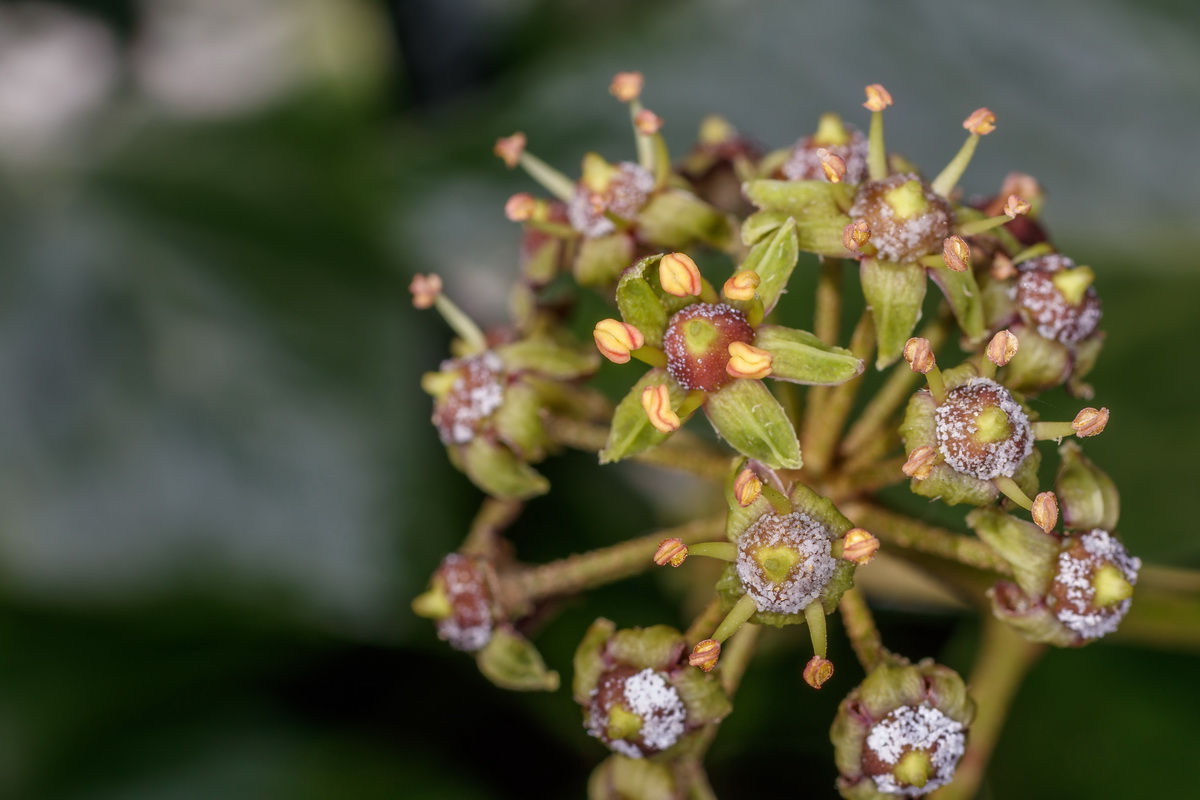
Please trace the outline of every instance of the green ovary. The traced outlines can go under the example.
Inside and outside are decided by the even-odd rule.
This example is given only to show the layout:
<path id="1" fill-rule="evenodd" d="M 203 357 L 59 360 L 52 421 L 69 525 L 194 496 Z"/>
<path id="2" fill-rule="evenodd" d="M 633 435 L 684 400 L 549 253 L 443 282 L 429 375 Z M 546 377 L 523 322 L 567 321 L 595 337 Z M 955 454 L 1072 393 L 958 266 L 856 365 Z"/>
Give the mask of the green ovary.
<path id="1" fill-rule="evenodd" d="M 1011 427 L 1008 416 L 1004 410 L 996 406 L 989 406 L 979 413 L 975 422 L 977 429 L 974 435 L 974 439 L 981 444 L 987 444 L 1007 439 L 1011 434 Z"/>
<path id="2" fill-rule="evenodd" d="M 778 547 L 761 547 L 754 554 L 755 559 L 758 563 L 767 579 L 776 584 L 786 581 L 799 561 L 799 554 L 789 548 L 782 546 Z"/>
<path id="3" fill-rule="evenodd" d="M 640 716 L 631 712 L 616 704 L 610 711 L 608 725 L 606 731 L 608 738 L 613 741 L 620 740 L 626 740 L 636 737 L 640 732 L 643 721 Z"/>
<path id="4" fill-rule="evenodd" d="M 899 760 L 893 770 L 893 774 L 899 781 L 918 788 L 922 787 L 927 783 L 932 772 L 932 764 L 930 756 L 925 750 L 915 749 L 904 754 Z"/>
<path id="5" fill-rule="evenodd" d="M 686 322 L 683 329 L 685 346 L 689 354 L 694 357 L 701 357 L 707 353 L 719 335 L 717 328 L 710 321 L 699 319 L 693 319 Z"/>
<path id="6" fill-rule="evenodd" d="M 1125 578 L 1122 572 L 1112 564 L 1106 564 L 1097 570 L 1092 580 L 1092 584 L 1095 592 L 1093 602 L 1099 609 L 1115 605 L 1131 597 L 1133 592 L 1133 587 Z"/>
<path id="7" fill-rule="evenodd" d="M 882 198 L 899 219 L 910 219 L 926 212 L 929 207 L 921 184 L 915 180 L 910 180 L 897 187 L 887 191 Z"/>

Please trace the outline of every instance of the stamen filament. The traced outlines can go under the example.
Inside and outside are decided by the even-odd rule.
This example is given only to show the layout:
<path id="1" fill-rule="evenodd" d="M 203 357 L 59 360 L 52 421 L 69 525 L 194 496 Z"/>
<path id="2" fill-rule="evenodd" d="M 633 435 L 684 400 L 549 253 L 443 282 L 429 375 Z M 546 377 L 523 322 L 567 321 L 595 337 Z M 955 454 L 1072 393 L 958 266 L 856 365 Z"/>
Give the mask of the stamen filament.
<path id="1" fill-rule="evenodd" d="M 456 304 L 443 294 L 439 294 L 435 300 L 435 307 L 447 323 L 458 336 L 465 341 L 472 352 L 481 352 L 487 349 L 486 339 L 481 329 Z"/>
<path id="2" fill-rule="evenodd" d="M 870 180 L 876 181 L 882 180 L 888 176 L 888 169 L 883 128 L 883 116 L 882 111 L 873 111 L 871 119 L 868 140 L 868 176 Z"/>
<path id="3" fill-rule="evenodd" d="M 734 563 L 737 559 L 737 546 L 731 542 L 704 542 L 688 546 L 688 555 L 708 557 Z"/>
<path id="4" fill-rule="evenodd" d="M 757 612 L 757 605 L 754 599 L 748 594 L 744 594 L 729 612 L 714 632 L 711 638 L 719 642 L 724 642 L 731 636 Z"/>
<path id="5" fill-rule="evenodd" d="M 1018 264 L 1026 260 L 1036 257 L 1053 253 L 1055 252 L 1054 247 L 1048 242 L 1040 242 L 1018 253 L 1011 259 L 1014 264 Z"/>
<path id="6" fill-rule="evenodd" d="M 971 133 L 958 152 L 931 184 L 931 188 L 938 194 L 947 198 L 963 175 L 973 156 L 979 140 L 981 136 Z"/>
<path id="7" fill-rule="evenodd" d="M 980 376 L 989 379 L 994 379 L 997 371 L 997 365 L 986 357 L 981 360 L 979 367 Z"/>
<path id="8" fill-rule="evenodd" d="M 649 171 L 653 172 L 655 163 L 653 136 L 644 134 L 639 130 L 637 123 L 638 114 L 644 109 L 639 97 L 629 101 L 630 120 L 634 130 L 639 165 Z"/>
<path id="9" fill-rule="evenodd" d="M 1026 495 L 1011 477 L 1005 476 L 1000 476 L 992 479 L 993 485 L 1008 498 L 1022 507 L 1027 510 L 1032 510 L 1033 501 Z"/>
<path id="10" fill-rule="evenodd" d="M 700 298 L 703 303 L 715 305 L 722 302 L 712 284 L 706 279 L 702 278 Z"/>
<path id="11" fill-rule="evenodd" d="M 703 404 L 707 397 L 706 393 L 701 390 L 693 390 L 688 393 L 684 400 L 676 411 L 676 414 L 682 419 L 686 419 L 697 409 Z"/>
<path id="12" fill-rule="evenodd" d="M 1062 438 L 1075 435 L 1076 431 L 1071 422 L 1055 422 L 1039 421 L 1032 423 L 1034 436 L 1036 440 L 1061 440 Z"/>
<path id="13" fill-rule="evenodd" d="M 530 153 L 522 152 L 518 162 L 534 180 L 564 203 L 569 203 L 575 192 L 575 184 L 564 174 Z"/>
<path id="14" fill-rule="evenodd" d="M 959 235 L 968 236 L 979 234 L 1003 225 L 1015 218 L 1007 215 L 1001 215 L 995 217 L 965 222 L 957 226 L 956 231 Z"/>
<path id="15" fill-rule="evenodd" d="M 827 658 L 827 642 L 826 615 L 820 598 L 818 597 L 811 602 L 805 607 L 804 612 L 813 648 L 814 654 L 822 658 Z"/>
<path id="16" fill-rule="evenodd" d="M 947 391 L 941 370 L 935 364 L 926 375 L 928 386 L 931 393 L 939 405 L 944 402 L 947 396 Z"/>
<path id="17" fill-rule="evenodd" d="M 781 516 L 785 516 L 792 513 L 794 509 L 788 498 L 781 492 L 765 483 L 762 486 L 762 496 L 768 499 L 776 513 Z"/>
<path id="18" fill-rule="evenodd" d="M 661 348 L 651 345 L 644 345 L 643 347 L 630 351 L 630 355 L 635 358 L 652 367 L 659 368 L 665 367 L 667 363 L 667 358 L 665 353 Z"/>

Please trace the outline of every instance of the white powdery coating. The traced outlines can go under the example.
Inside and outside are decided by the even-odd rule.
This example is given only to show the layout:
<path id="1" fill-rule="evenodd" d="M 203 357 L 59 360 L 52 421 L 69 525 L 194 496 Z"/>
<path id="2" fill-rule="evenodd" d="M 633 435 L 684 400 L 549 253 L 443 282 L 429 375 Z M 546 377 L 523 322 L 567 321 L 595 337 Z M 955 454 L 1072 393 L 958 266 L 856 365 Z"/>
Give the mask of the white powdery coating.
<path id="1" fill-rule="evenodd" d="M 946 784 L 953 778 L 957 764 L 964 752 L 965 736 L 963 725 L 933 707 L 923 704 L 918 706 L 903 706 L 891 712 L 872 728 L 866 739 L 866 745 L 886 764 L 893 767 L 907 751 L 917 749 L 926 751 L 931 758 L 932 772 L 927 783 L 921 787 L 900 784 L 890 772 L 873 776 L 877 789 L 883 793 L 913 796 L 920 796 Z"/>
<path id="2" fill-rule="evenodd" d="M 1065 626 L 1088 639 L 1099 638 L 1116 630 L 1133 602 L 1130 598 L 1105 608 L 1094 608 L 1095 587 L 1092 582 L 1096 569 L 1109 563 L 1118 568 L 1130 585 L 1136 585 L 1138 573 L 1142 564 L 1139 558 L 1131 556 L 1121 542 L 1104 530 L 1094 528 L 1079 539 L 1090 557 L 1086 559 L 1074 558 L 1067 549 L 1060 553 L 1055 582 L 1061 589 L 1070 605 L 1060 605 L 1055 612 L 1057 617 Z"/>
<path id="3" fill-rule="evenodd" d="M 1042 337 L 1068 345 L 1075 344 L 1092 334 L 1099 324 L 1103 312 L 1095 288 L 1089 286 L 1080 305 L 1071 305 L 1054 284 L 1052 276 L 1055 272 L 1075 267 L 1075 261 L 1058 254 L 1052 254 L 1023 262 L 1019 268 L 1021 273 L 1009 294 L 1019 305 L 1024 314 Z"/>
<path id="4" fill-rule="evenodd" d="M 951 234 L 954 222 L 953 215 L 946 209 L 945 201 L 915 175 L 901 173 L 875 183 L 887 185 L 888 190 L 896 188 L 911 180 L 920 182 L 929 210 L 906 219 L 899 219 L 890 205 L 883 200 L 881 191 L 874 200 L 861 191 L 848 213 L 852 219 L 866 218 L 871 230 L 870 243 L 875 246 L 880 259 L 896 262 L 912 261 L 933 251 L 933 244 L 940 246 L 945 237 Z"/>
<path id="5" fill-rule="evenodd" d="M 1001 476 L 1010 477 L 1033 450 L 1032 428 L 1025 412 L 1004 387 L 989 378 L 976 377 L 950 391 L 946 401 L 939 405 L 935 413 L 935 432 L 938 449 L 948 465 L 959 472 L 983 480 L 988 480 Z M 976 395 L 994 391 L 999 400 L 998 405 L 1007 415 L 1011 430 L 1009 437 L 990 443 L 980 444 L 973 441 L 973 436 L 979 429 L 973 421 L 953 418 L 960 415 L 962 404 L 971 403 Z M 983 452 L 981 457 L 969 453 L 970 449 Z"/>
<path id="6" fill-rule="evenodd" d="M 618 172 L 613 177 L 607 190 L 599 195 L 599 209 L 593 202 L 594 193 L 582 183 L 578 184 L 567 206 L 567 214 L 570 225 L 590 239 L 603 236 L 616 231 L 615 224 L 604 213 L 608 211 L 623 219 L 633 220 L 646 201 L 655 184 L 653 173 L 632 162 L 622 162 L 617 165 Z"/>
<path id="7" fill-rule="evenodd" d="M 647 748 L 660 752 L 674 745 L 686 730 L 687 710 L 676 689 L 668 683 L 662 674 L 650 668 L 646 668 L 625 680 L 622 688 L 623 698 L 620 703 L 624 708 L 640 717 L 642 721 L 639 737 Z M 609 723 L 609 710 L 602 713 L 593 705 L 585 726 L 589 734 L 608 743 L 613 750 L 630 758 L 642 758 L 644 754 L 638 746 L 626 740 L 606 740 L 605 736 Z M 593 690 L 594 697 L 598 690 Z"/>
<path id="8" fill-rule="evenodd" d="M 456 361 L 447 361 L 442 364 L 442 370 L 457 369 L 461 372 L 454 382 L 444 403 L 444 409 L 448 412 L 445 416 L 437 418 L 439 433 L 444 444 L 465 444 L 473 439 L 480 423 L 500 407 L 503 400 L 503 386 L 500 379 L 503 362 L 493 351 L 487 351 L 480 355 Z"/>
<path id="9" fill-rule="evenodd" d="M 838 562 L 831 554 L 831 539 L 825 527 L 802 512 L 794 511 L 784 516 L 768 514 L 761 517 L 740 537 L 736 570 L 744 589 L 754 599 L 759 611 L 792 614 L 800 613 L 819 595 L 834 573 Z M 770 581 L 752 552 L 760 547 L 773 547 L 785 546 L 800 555 L 801 559 L 787 580 L 779 584 Z"/>
<path id="10" fill-rule="evenodd" d="M 816 151 L 822 146 L 813 144 L 813 136 L 801 138 L 796 142 L 787 162 L 782 166 L 782 172 L 788 180 L 826 180 L 821 160 Z M 823 146 L 829 152 L 843 159 L 846 166 L 846 173 L 842 180 L 847 183 L 854 184 L 859 183 L 867 177 L 867 158 L 868 144 L 861 131 L 854 126 L 846 125 L 846 129 L 850 134 L 850 140 L 848 144 Z"/>
<path id="11" fill-rule="evenodd" d="M 453 614 L 437 623 L 436 627 L 439 638 L 447 642 L 456 649 L 469 652 L 480 651 L 490 640 L 494 631 L 491 612 L 487 599 L 485 578 L 468 557 L 453 552 L 444 559 L 442 568 L 439 572 L 444 584 L 444 590 L 453 609 Z"/>

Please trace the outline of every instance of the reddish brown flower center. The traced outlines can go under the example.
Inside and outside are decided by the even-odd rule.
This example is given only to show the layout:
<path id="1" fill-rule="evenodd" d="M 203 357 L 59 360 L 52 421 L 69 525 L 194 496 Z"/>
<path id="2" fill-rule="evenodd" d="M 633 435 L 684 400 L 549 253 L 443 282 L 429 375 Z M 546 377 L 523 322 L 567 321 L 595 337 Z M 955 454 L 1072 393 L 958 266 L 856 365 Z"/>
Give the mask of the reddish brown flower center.
<path id="1" fill-rule="evenodd" d="M 727 347 L 734 342 L 752 343 L 755 335 L 743 313 L 725 304 L 696 303 L 676 313 L 670 320 L 663 338 L 663 347 L 667 355 L 669 373 L 683 388 L 692 390 L 715 391 L 733 380 L 725 370 L 730 357 Z"/>
<path id="2" fill-rule="evenodd" d="M 938 448 L 948 465 L 959 472 L 984 480 L 1002 476 L 1011 477 L 1033 448 L 1032 428 L 1024 411 L 1005 388 L 986 378 L 975 378 L 950 390 L 945 401 L 936 410 L 936 436 Z"/>
<path id="3" fill-rule="evenodd" d="M 1014 288 L 1014 296 L 1021 315 L 1045 338 L 1069 345 L 1077 343 L 1094 332 L 1101 318 L 1101 305 L 1096 291 L 1087 278 L 1077 274 L 1074 261 L 1059 255 L 1049 255 L 1024 262 L 1019 267 L 1021 273 Z"/>
<path id="4" fill-rule="evenodd" d="M 897 174 L 883 180 L 868 182 L 861 187 L 849 212 L 852 218 L 865 221 L 870 229 L 870 242 L 876 247 L 879 258 L 895 262 L 913 261 L 925 255 L 941 251 L 944 241 L 953 231 L 954 213 L 948 201 L 933 191 L 929 185 L 913 174 Z"/>

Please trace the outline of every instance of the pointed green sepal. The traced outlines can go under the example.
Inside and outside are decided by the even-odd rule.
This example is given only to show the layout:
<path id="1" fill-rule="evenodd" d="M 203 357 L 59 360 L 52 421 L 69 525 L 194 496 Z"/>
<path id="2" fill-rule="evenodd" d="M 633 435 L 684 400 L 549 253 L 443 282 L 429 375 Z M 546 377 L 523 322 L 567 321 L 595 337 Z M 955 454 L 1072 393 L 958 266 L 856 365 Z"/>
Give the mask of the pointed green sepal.
<path id="1" fill-rule="evenodd" d="M 677 189 L 668 189 L 654 195 L 650 201 L 638 214 L 637 237 L 656 249 L 681 250 L 698 241 L 708 244 L 718 249 L 726 249 L 732 241 L 733 230 L 728 219 L 716 209 L 689 192 Z"/>
<path id="2" fill-rule="evenodd" d="M 567 380 L 591 374 L 598 368 L 600 357 L 593 347 L 590 351 L 562 346 L 544 339 L 526 339 L 501 346 L 495 351 L 504 364 L 506 371 L 510 374 L 531 371 L 550 378 Z"/>
<path id="3" fill-rule="evenodd" d="M 624 321 L 637 327 L 649 345 L 660 346 L 670 316 L 695 298 L 680 298 L 668 294 L 661 288 L 658 265 L 663 255 L 657 254 L 640 259 L 623 272 L 617 286 L 616 295 L 617 304 Z"/>
<path id="4" fill-rule="evenodd" d="M 574 262 L 573 271 L 577 281 L 581 286 L 596 287 L 610 286 L 633 260 L 635 251 L 634 242 L 631 236 L 623 232 L 616 232 L 595 238 L 581 238 Z"/>
<path id="5" fill-rule="evenodd" d="M 722 720 L 732 711 L 732 704 L 718 681 L 712 680 L 710 676 L 697 669 L 687 669 L 679 672 L 673 677 L 672 682 L 688 710 L 688 718 L 689 724 L 701 725 Z"/>
<path id="6" fill-rule="evenodd" d="M 585 706 L 590 700 L 591 694 L 598 684 L 600 678 L 606 667 L 603 655 L 608 641 L 616 629 L 615 623 L 605 618 L 597 618 L 587 630 L 574 655 L 573 668 L 572 691 L 575 701 Z"/>
<path id="7" fill-rule="evenodd" d="M 988 591 L 992 604 L 994 616 L 1007 624 L 1028 641 L 1045 643 L 1060 647 L 1075 647 L 1086 643 L 1082 636 L 1066 627 L 1040 597 L 1032 599 L 1015 584 L 1008 581 L 1000 581 Z"/>
<path id="8" fill-rule="evenodd" d="M 900 356 L 920 317 L 926 290 L 925 269 L 916 263 L 899 264 L 867 258 L 862 261 L 860 270 L 863 293 L 873 316 L 878 349 L 876 368 L 881 369 L 895 362 Z"/>
<path id="9" fill-rule="evenodd" d="M 641 401 L 642 392 L 647 386 L 667 385 L 673 408 L 677 408 L 688 393 L 669 377 L 665 369 L 652 369 L 637 382 L 618 405 L 613 415 L 611 427 L 606 447 L 599 454 L 601 464 L 616 462 L 657 445 L 670 436 L 655 429 L 646 414 Z"/>
<path id="10" fill-rule="evenodd" d="M 1079 444 L 1073 441 L 1066 441 L 1059 449 L 1061 464 L 1056 480 L 1055 487 L 1064 527 L 1073 530 L 1087 530 L 1097 528 L 1107 531 L 1114 531 L 1118 524 L 1120 508 L 1119 492 L 1113 480 L 1084 455 Z"/>
<path id="11" fill-rule="evenodd" d="M 971 344 L 978 344 L 986 335 L 984 316 L 983 296 L 974 274 L 971 270 L 956 272 L 944 267 L 929 269 L 929 275 L 941 289 L 961 329 Z"/>
<path id="12" fill-rule="evenodd" d="M 676 777 L 669 764 L 642 758 L 634 759 L 614 754 L 599 764 L 588 779 L 587 800 L 678 800 L 682 795 Z"/>
<path id="13" fill-rule="evenodd" d="M 557 691 L 560 682 L 558 673 L 547 669 L 542 657 L 529 641 L 514 632 L 498 629 L 487 644 L 477 655 L 477 663 L 480 670 L 487 679 L 501 688 L 518 691 Z"/>
<path id="14" fill-rule="evenodd" d="M 764 180 L 747 181 L 743 186 L 743 193 L 757 208 L 764 210 L 781 212 L 799 219 L 814 219 L 840 217 L 846 209 L 842 207 L 847 195 L 846 190 L 826 181 L 804 181 Z"/>
<path id="15" fill-rule="evenodd" d="M 829 386 L 845 383 L 863 372 L 864 363 L 847 349 L 828 345 L 812 334 L 801 330 L 772 325 L 762 325 L 757 331 L 754 346 L 769 351 L 773 357 L 771 378 L 804 384 Z"/>
<path id="16" fill-rule="evenodd" d="M 757 292 L 764 306 L 764 314 L 770 313 L 785 289 L 789 278 L 797 263 L 799 256 L 799 246 L 796 234 L 796 222 L 789 218 L 772 236 L 753 246 L 740 268 L 742 270 L 751 270 L 758 274 L 760 281 Z"/>
<path id="17" fill-rule="evenodd" d="M 774 233 L 789 219 L 790 215 L 775 211 L 761 211 L 751 214 L 743 223 L 741 229 L 742 243 L 748 247 L 756 244 Z"/>
<path id="18" fill-rule="evenodd" d="M 526 463 L 518 458 L 509 448 L 481 437 L 476 437 L 459 451 L 462 468 L 475 485 L 493 497 L 509 499 L 527 499 L 547 492 L 550 487 L 546 479 Z"/>
<path id="19" fill-rule="evenodd" d="M 498 437 L 524 462 L 535 462 L 544 458 L 547 440 L 541 415 L 542 399 L 533 387 L 523 382 L 515 382 L 506 389 L 503 402 L 492 417 L 492 424 Z"/>
<path id="20" fill-rule="evenodd" d="M 717 433 L 739 452 L 775 468 L 799 469 L 802 465 L 799 443 L 792 425 L 779 403 L 760 380 L 737 379 L 718 391 L 709 394 L 704 407 L 707 415 Z"/>
<path id="21" fill-rule="evenodd" d="M 1058 538 L 1044 532 L 1036 525 L 1016 518 L 994 507 L 976 509 L 968 514 L 966 518 L 968 524 L 976 534 L 1011 565 L 1018 585 L 1030 596 L 1042 596 L 1047 592 L 1053 579 L 1060 545 Z"/>
<path id="22" fill-rule="evenodd" d="M 633 628 L 619 630 L 612 635 L 607 644 L 607 655 L 619 662 L 639 670 L 647 668 L 663 671 L 671 669 L 677 664 L 687 644 L 682 634 L 673 628 L 665 625 L 657 625 L 644 628 Z"/>

